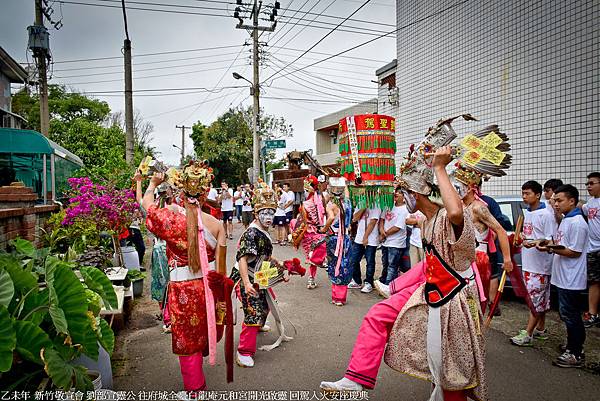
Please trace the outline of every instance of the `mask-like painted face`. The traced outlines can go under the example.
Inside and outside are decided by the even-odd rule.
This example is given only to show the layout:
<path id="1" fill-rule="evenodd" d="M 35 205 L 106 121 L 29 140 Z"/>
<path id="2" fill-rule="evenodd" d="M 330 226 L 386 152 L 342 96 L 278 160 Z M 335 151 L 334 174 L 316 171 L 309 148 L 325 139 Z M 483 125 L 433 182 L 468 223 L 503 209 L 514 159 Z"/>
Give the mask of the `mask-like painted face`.
<path id="1" fill-rule="evenodd" d="M 452 177 L 451 181 L 454 188 L 457 192 L 460 198 L 463 199 L 467 194 L 469 190 L 468 186 Z"/>
<path id="2" fill-rule="evenodd" d="M 309 181 L 304 181 L 304 188 L 305 192 L 310 193 L 314 192 L 315 190 L 312 186 Z"/>
<path id="3" fill-rule="evenodd" d="M 274 218 L 275 212 L 275 210 L 271 209 L 263 209 L 258 212 L 258 219 L 261 224 L 265 227 L 269 227 L 272 226 Z"/>
<path id="4" fill-rule="evenodd" d="M 413 213 L 417 211 L 416 204 L 416 199 L 413 193 L 411 193 L 403 189 L 402 193 L 404 197 L 405 204 L 409 213 Z"/>

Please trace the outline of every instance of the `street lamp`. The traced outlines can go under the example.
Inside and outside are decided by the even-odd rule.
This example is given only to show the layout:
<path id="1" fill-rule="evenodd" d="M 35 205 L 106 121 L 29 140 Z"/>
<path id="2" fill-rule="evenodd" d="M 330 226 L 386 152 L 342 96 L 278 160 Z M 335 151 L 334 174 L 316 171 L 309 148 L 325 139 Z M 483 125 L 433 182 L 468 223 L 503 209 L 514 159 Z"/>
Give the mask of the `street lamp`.
<path id="1" fill-rule="evenodd" d="M 255 79 L 254 83 L 237 73 L 233 71 L 233 78 L 237 80 L 242 79 L 251 84 L 251 94 L 254 100 L 253 105 L 253 122 L 252 126 L 253 134 L 253 181 L 254 183 L 258 182 L 260 158 L 259 159 L 260 143 L 258 128 L 259 110 L 259 87 L 257 70 L 254 75 Z"/>
<path id="2" fill-rule="evenodd" d="M 177 149 L 181 152 L 181 167 L 185 166 L 184 165 L 184 161 L 185 157 L 184 152 L 182 148 L 174 144 L 172 144 L 173 147 Z"/>

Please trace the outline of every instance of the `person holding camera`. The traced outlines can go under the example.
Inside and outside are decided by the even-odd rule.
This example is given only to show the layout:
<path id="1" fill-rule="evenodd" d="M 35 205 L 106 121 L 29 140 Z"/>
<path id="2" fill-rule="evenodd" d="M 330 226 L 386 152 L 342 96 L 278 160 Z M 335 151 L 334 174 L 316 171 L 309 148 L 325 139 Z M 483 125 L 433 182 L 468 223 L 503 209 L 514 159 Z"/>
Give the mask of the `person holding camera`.
<path id="1" fill-rule="evenodd" d="M 223 181 L 221 183 L 221 187 L 218 191 L 218 195 L 217 200 L 221 205 L 222 219 L 226 238 L 233 239 L 233 216 L 234 204 L 233 191 L 228 186 L 227 182 Z"/>
<path id="2" fill-rule="evenodd" d="M 246 230 L 254 218 L 253 213 L 253 209 L 251 201 L 253 194 L 250 184 L 246 184 L 242 191 L 242 199 L 243 203 L 242 208 L 242 221 Z"/>

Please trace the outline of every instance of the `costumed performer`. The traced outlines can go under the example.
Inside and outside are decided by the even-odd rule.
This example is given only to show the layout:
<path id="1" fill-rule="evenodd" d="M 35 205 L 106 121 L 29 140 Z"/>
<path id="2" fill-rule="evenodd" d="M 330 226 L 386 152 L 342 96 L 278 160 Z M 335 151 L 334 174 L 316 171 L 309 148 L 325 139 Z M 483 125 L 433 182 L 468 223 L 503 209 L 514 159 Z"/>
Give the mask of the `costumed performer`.
<path id="1" fill-rule="evenodd" d="M 147 227 L 156 236 L 165 241 L 170 273 L 167 295 L 172 334 L 172 351 L 178 355 L 185 391 L 195 391 L 206 390 L 206 382 L 203 370 L 203 356 L 208 355 L 210 364 L 214 366 L 216 359 L 216 343 L 223 332 L 223 322 L 229 323 L 226 344 L 226 359 L 228 366 L 228 382 L 232 377 L 232 329 L 231 308 L 226 307 L 233 283 L 225 277 L 226 240 L 222 224 L 214 217 L 201 211 L 201 207 L 206 198 L 213 175 L 206 162 L 191 162 L 181 171 L 169 177 L 171 183 L 181 189 L 184 207 L 175 205 L 171 208 L 159 208 L 154 202 L 153 196 L 155 188 L 162 183 L 165 177 L 165 173 L 155 173 L 152 177 L 143 198 L 142 203 L 147 212 Z"/>
<path id="2" fill-rule="evenodd" d="M 350 201 L 346 195 L 347 190 L 345 177 L 330 177 L 328 187 L 329 201 L 326 207 L 327 219 L 325 225 L 321 230 L 321 233 L 327 234 L 326 245 L 327 243 L 327 251 L 328 275 L 332 284 L 331 294 L 332 300 L 331 302 L 337 306 L 343 306 L 346 302 L 347 296 L 348 284 L 352 278 L 352 271 L 349 260 L 351 241 L 349 235 L 349 231 L 352 218 L 352 207 Z"/>
<path id="3" fill-rule="evenodd" d="M 256 352 L 258 332 L 265 324 L 270 308 L 271 293 L 265 288 L 261 289 L 255 275 L 262 269 L 265 262 L 275 266 L 278 270 L 283 270 L 278 261 L 272 257 L 273 245 L 267 229 L 272 226 L 277 205 L 274 192 L 261 182 L 255 191 L 252 201 L 255 218 L 240 238 L 236 255 L 236 264 L 232 270 L 230 277 L 239 289 L 239 295 L 241 299 L 244 316 L 236 358 L 238 366 L 250 368 L 254 366 L 254 356 Z"/>
<path id="4" fill-rule="evenodd" d="M 464 211 L 460 197 L 452 185 L 446 169 L 452 158 L 452 149 L 447 145 L 456 137 L 448 119 L 431 128 L 425 141 L 416 152 L 411 148 L 407 162 L 401 168 L 401 186 L 409 213 L 420 210 L 427 218 L 422 235 L 426 257 L 423 263 L 418 264 L 391 284 L 392 297 L 373 306 L 364 318 L 353 350 L 345 377 L 335 382 L 321 382 L 323 391 L 357 391 L 374 388 L 384 351 L 386 363 L 395 370 L 433 382 L 434 388 L 430 400 L 466 400 L 468 396 L 478 401 L 488 399 L 485 372 L 485 355 L 483 330 L 483 318 L 479 305 L 479 295 L 472 264 L 475 259 L 475 234 L 470 214 Z M 444 207 L 428 198 L 434 187 L 435 175 Z M 473 119 L 465 114 L 464 119 Z"/>
<path id="5" fill-rule="evenodd" d="M 295 229 L 294 244 L 296 248 L 301 245 L 305 253 L 307 263 L 309 264 L 309 275 L 307 285 L 307 289 L 313 289 L 317 287 L 315 279 L 317 272 L 317 268 L 322 266 L 327 255 L 326 238 L 324 234 L 320 232 L 325 222 L 325 209 L 322 197 L 318 191 L 319 182 L 316 176 L 310 175 L 304 179 L 304 189 L 306 194 L 306 199 L 302 204 L 300 211 L 300 219 L 295 224 Z"/>

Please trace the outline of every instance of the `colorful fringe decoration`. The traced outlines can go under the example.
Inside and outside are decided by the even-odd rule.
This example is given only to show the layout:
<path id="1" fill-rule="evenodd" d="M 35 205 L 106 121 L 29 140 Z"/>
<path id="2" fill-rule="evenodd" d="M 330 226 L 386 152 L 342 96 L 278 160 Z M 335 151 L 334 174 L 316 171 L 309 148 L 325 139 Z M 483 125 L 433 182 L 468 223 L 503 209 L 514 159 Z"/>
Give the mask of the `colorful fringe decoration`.
<path id="1" fill-rule="evenodd" d="M 395 118 L 383 115 L 359 115 L 342 118 L 339 123 L 339 150 L 341 157 L 341 173 L 349 183 L 350 196 L 354 208 L 377 207 L 384 209 L 393 207 L 393 185 L 396 174 L 396 166 L 395 155 L 396 151 L 395 128 Z M 350 133 L 352 133 L 353 146 L 350 143 Z"/>

